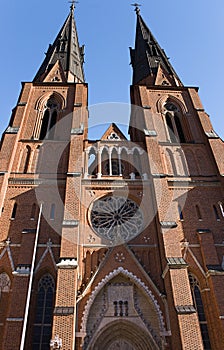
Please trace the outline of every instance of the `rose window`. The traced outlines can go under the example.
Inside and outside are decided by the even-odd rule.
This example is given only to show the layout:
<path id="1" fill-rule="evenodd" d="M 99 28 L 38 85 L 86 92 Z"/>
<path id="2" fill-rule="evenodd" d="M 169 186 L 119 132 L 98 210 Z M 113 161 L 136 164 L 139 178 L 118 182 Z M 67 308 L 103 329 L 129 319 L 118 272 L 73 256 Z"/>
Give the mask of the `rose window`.
<path id="1" fill-rule="evenodd" d="M 143 216 L 142 212 L 136 203 L 128 198 L 122 197 L 111 196 L 109 197 L 105 197 L 101 199 L 94 202 L 91 210 L 90 217 L 91 222 L 93 228 L 98 235 L 109 240 L 111 244 L 114 243 L 118 244 L 126 242 L 138 235 L 142 229 L 143 225 Z"/>

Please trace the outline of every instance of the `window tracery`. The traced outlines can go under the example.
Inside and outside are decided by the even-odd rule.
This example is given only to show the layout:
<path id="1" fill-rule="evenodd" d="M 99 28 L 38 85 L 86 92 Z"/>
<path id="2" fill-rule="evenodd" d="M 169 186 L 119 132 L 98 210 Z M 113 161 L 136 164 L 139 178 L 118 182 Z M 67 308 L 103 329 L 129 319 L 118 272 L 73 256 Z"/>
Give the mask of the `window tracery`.
<path id="1" fill-rule="evenodd" d="M 127 241 L 133 238 L 138 234 L 139 234 L 143 226 L 143 215 L 140 209 L 136 203 L 131 200 L 124 197 L 109 196 L 98 200 L 94 202 L 90 212 L 90 218 L 92 226 L 95 232 L 100 236 L 107 239 L 114 244 L 121 242 Z"/>
<path id="2" fill-rule="evenodd" d="M 34 326 L 33 333 L 33 341 L 32 350 L 48 350 L 50 342 L 51 336 L 52 327 L 53 309 L 53 305 L 55 288 L 55 284 L 53 279 L 50 274 L 46 274 L 39 280 L 38 288 L 36 306 L 36 313 Z"/>
<path id="3" fill-rule="evenodd" d="M 178 106 L 171 101 L 168 100 L 164 105 L 164 109 L 165 119 L 168 131 L 168 135 L 170 142 L 175 143 L 179 142 L 184 143 L 186 142 L 185 134 L 184 133 L 182 123 L 182 114 Z"/>
<path id="4" fill-rule="evenodd" d="M 193 300 L 194 305 L 197 311 L 199 320 L 202 338 L 205 350 L 210 350 L 211 348 L 208 331 L 207 322 L 204 310 L 203 302 L 202 300 L 201 293 L 198 281 L 192 274 L 189 274 L 189 277 L 192 294 Z"/>

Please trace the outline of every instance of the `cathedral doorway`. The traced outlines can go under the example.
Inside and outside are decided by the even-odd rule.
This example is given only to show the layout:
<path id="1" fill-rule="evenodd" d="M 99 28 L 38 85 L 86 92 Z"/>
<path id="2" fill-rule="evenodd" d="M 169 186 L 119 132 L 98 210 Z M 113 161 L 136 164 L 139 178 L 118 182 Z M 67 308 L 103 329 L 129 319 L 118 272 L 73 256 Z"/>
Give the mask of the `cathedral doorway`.
<path id="1" fill-rule="evenodd" d="M 148 332 L 133 322 L 129 322 L 125 320 L 120 320 L 108 324 L 99 333 L 94 336 L 88 347 L 88 350 L 100 350 L 104 349 L 111 350 L 156 350 L 161 348 L 156 344 L 154 340 Z"/>

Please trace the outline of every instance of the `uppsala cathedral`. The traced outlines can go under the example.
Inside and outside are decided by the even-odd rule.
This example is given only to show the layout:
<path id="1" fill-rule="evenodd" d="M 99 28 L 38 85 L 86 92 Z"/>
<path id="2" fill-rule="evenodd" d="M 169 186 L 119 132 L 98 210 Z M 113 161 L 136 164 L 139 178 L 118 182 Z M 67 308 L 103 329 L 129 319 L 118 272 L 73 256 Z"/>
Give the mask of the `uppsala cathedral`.
<path id="1" fill-rule="evenodd" d="M 137 18 L 135 45 L 130 51 L 133 76 L 130 92 L 131 107 L 128 139 L 113 121 L 99 140 L 88 140 L 88 89 L 83 70 L 84 53 L 79 44 L 72 3 L 70 12 L 53 44 L 49 46 L 46 56 L 33 81 L 23 83 L 21 92 L 1 141 L 0 162 L 0 350 L 45 350 L 49 349 L 80 350 L 179 350 L 224 350 L 224 143 L 215 132 L 198 95 L 198 88 L 184 86 L 165 53 L 144 21 L 137 5 L 135 10 Z"/>

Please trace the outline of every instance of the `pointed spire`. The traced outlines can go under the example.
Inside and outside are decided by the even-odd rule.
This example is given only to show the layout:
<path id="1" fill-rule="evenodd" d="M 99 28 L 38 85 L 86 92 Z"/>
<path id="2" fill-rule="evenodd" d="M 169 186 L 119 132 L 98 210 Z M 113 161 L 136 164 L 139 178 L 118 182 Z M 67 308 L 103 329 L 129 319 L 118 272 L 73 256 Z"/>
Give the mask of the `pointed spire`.
<path id="1" fill-rule="evenodd" d="M 130 48 L 131 59 L 131 63 L 133 68 L 133 84 L 139 83 L 146 79 L 153 85 L 155 81 L 159 68 L 162 68 L 173 84 L 178 85 L 182 85 L 180 80 L 169 61 L 169 60 L 164 51 L 160 46 L 143 20 L 140 14 L 139 4 L 133 4 L 133 6 L 136 6 L 135 11 L 137 15 L 136 36 L 134 49 Z"/>
<path id="2" fill-rule="evenodd" d="M 68 82 L 85 82 L 84 75 L 83 67 L 84 57 L 84 46 L 80 47 L 79 46 L 78 38 L 74 16 L 75 1 L 71 1 L 72 4 L 70 8 L 70 12 L 60 31 L 55 40 L 53 44 L 49 46 L 46 56 L 43 62 L 34 79 L 34 81 L 43 81 L 46 76 L 50 71 L 53 66 L 59 61 Z"/>

